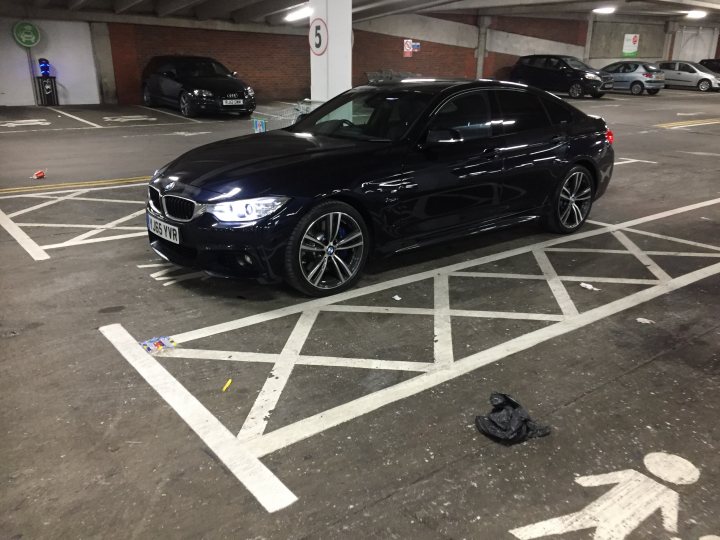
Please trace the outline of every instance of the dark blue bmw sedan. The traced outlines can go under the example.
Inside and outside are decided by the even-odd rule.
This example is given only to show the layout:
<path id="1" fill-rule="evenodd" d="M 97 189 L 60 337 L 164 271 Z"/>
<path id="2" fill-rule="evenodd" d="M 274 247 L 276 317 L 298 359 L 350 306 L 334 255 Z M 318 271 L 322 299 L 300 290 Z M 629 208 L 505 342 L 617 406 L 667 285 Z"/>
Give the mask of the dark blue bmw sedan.
<path id="1" fill-rule="evenodd" d="M 369 255 L 396 253 L 534 219 L 555 233 L 572 233 L 584 225 L 594 201 L 606 191 L 614 167 L 613 134 L 601 118 L 589 116 L 548 93 L 519 84 L 490 81 L 408 79 L 398 83 L 358 87 L 341 94 L 286 129 L 229 139 L 193 149 L 156 172 L 148 187 L 147 220 L 151 247 L 161 256 L 177 264 L 201 269 L 215 275 L 256 277 L 268 281 L 283 280 L 312 297 L 333 294 L 351 287 L 359 278 Z"/>

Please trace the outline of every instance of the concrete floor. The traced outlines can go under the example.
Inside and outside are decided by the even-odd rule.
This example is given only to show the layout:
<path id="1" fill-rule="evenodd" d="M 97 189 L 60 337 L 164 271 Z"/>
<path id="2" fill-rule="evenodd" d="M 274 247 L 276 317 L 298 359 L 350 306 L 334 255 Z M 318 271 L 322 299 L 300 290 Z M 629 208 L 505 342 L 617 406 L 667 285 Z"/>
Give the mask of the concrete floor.
<path id="1" fill-rule="evenodd" d="M 720 94 L 665 90 L 655 97 L 620 94 L 575 103 L 587 112 L 604 116 L 616 134 L 616 171 L 607 194 L 595 204 L 589 225 L 572 237 L 556 237 L 529 225 L 375 262 L 355 290 L 311 304 L 286 287 L 215 279 L 164 264 L 149 250 L 144 233 L 142 178 L 187 148 L 252 130 L 250 119 L 203 118 L 196 122 L 141 108 L 0 111 L 0 209 L 1 310 L 0 315 L 0 509 L 0 538 L 516 538 L 521 537 L 716 540 L 720 534 L 720 427 L 720 227 Z M 478 435 L 473 418 L 488 411 L 487 398 L 496 390 L 512 394 L 554 432 L 548 437 L 508 448 Z M 174 336 L 178 346 L 151 357 L 136 343 L 158 336 Z M 260 106 L 269 121 L 282 119 L 291 103 Z M 587 508 L 585 513 L 541 527 L 509 531 Z M 34 170 L 48 168 L 47 180 L 29 180 Z"/>

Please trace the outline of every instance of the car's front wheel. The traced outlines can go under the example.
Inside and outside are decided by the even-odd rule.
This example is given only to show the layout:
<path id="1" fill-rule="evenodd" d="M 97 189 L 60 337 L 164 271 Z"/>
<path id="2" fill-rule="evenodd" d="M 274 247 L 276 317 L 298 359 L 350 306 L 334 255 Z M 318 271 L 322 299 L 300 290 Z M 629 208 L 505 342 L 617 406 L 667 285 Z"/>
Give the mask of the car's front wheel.
<path id="1" fill-rule="evenodd" d="M 711 88 L 711 83 L 710 81 L 706 79 L 702 79 L 697 85 L 698 89 L 702 92 L 706 92 L 710 90 Z"/>
<path id="2" fill-rule="evenodd" d="M 545 226 L 553 232 L 567 234 L 577 231 L 587 219 L 593 204 L 594 186 L 591 174 L 585 167 L 575 166 L 567 173 L 554 195 L 551 206 L 545 218 Z"/>
<path id="3" fill-rule="evenodd" d="M 312 296 L 324 296 L 341 292 L 353 286 L 360 277 L 368 256 L 370 244 L 367 227 L 361 215 L 354 207 L 339 201 L 328 201 L 318 205 L 309 211 L 299 222 L 290 236 L 285 253 L 285 279 L 293 287 L 303 293 Z"/>
<path id="4" fill-rule="evenodd" d="M 147 85 L 143 86 L 143 102 L 146 107 L 155 107 L 155 102 L 150 91 L 149 87 Z"/>
<path id="5" fill-rule="evenodd" d="M 581 98 L 584 94 L 582 85 L 578 82 L 572 84 L 568 90 L 568 96 L 574 99 Z"/>
<path id="6" fill-rule="evenodd" d="M 186 117 L 191 118 L 197 115 L 196 107 L 192 102 L 189 95 L 184 91 L 180 96 L 180 111 L 182 115 Z"/>

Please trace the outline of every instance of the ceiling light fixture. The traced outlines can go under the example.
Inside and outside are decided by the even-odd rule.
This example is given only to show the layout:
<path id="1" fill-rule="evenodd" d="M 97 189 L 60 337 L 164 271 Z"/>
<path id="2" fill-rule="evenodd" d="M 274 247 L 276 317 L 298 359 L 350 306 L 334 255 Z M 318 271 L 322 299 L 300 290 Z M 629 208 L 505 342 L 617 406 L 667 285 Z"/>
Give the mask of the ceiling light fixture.
<path id="1" fill-rule="evenodd" d="M 602 7 L 594 9 L 592 11 L 597 14 L 611 14 L 615 12 L 616 8 L 612 6 L 608 6 L 610 7 Z"/>
<path id="2" fill-rule="evenodd" d="M 701 19 L 707 16 L 707 12 L 706 11 L 698 10 L 695 10 L 687 12 L 687 18 L 694 19 Z"/>
<path id="3" fill-rule="evenodd" d="M 304 18 L 309 18 L 313 12 L 313 8 L 307 5 L 289 13 L 285 16 L 284 20 L 288 22 L 292 22 L 300 20 Z"/>

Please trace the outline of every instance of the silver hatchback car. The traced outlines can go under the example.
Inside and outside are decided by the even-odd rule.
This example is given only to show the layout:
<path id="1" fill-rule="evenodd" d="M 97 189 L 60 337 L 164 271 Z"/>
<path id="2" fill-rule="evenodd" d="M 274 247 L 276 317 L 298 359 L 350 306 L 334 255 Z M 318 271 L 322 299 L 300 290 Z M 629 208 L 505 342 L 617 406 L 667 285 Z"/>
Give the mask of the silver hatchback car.
<path id="1" fill-rule="evenodd" d="M 710 90 L 720 90 L 720 75 L 712 71 L 707 67 L 695 62 L 683 61 L 660 62 L 660 68 L 664 70 L 666 75 L 666 85 L 671 86 L 694 87 L 701 91 L 706 92 Z"/>
<path id="2" fill-rule="evenodd" d="M 610 73 L 613 78 L 615 90 L 628 90 L 634 95 L 641 95 L 645 90 L 650 95 L 656 95 L 665 85 L 665 74 L 662 69 L 653 63 L 638 61 L 622 61 L 608 65 L 601 70 Z"/>

